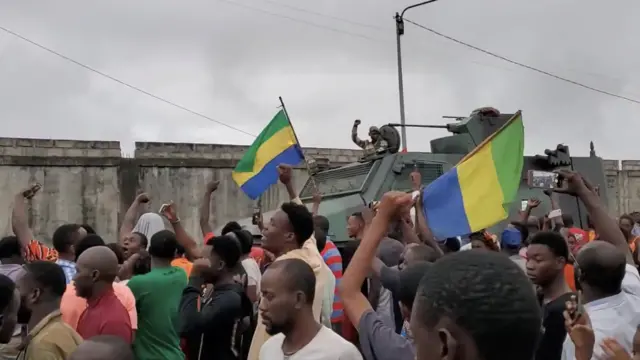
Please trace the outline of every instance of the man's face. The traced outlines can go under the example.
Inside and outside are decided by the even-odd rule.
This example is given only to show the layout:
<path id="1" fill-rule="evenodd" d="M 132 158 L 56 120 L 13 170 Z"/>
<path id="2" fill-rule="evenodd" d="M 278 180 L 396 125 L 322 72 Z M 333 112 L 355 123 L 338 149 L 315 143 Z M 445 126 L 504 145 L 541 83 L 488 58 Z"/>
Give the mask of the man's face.
<path id="1" fill-rule="evenodd" d="M 361 220 L 354 216 L 350 216 L 347 220 L 347 233 L 350 238 L 356 238 L 364 225 Z"/>
<path id="2" fill-rule="evenodd" d="M 34 305 L 38 303 L 41 291 L 42 290 L 36 287 L 29 274 L 24 275 L 19 277 L 16 282 L 16 286 L 18 290 L 20 298 L 20 306 L 18 312 L 18 323 L 26 323 L 29 321 Z"/>
<path id="3" fill-rule="evenodd" d="M 534 284 L 544 286 L 548 284 L 559 275 L 557 274 L 563 271 L 567 260 L 560 257 L 556 257 L 548 246 L 540 244 L 530 244 L 527 249 L 527 260 L 526 265 L 527 275 Z"/>
<path id="4" fill-rule="evenodd" d="M 371 132 L 370 131 L 369 135 L 373 142 L 377 141 L 380 137 L 380 133 L 375 131 Z"/>
<path id="5" fill-rule="evenodd" d="M 619 223 L 620 228 L 627 238 L 631 233 L 633 229 L 634 225 L 629 219 L 625 218 L 620 218 Z"/>
<path id="6" fill-rule="evenodd" d="M 140 235 L 136 233 L 131 233 L 126 235 L 123 241 L 122 245 L 125 258 L 129 258 L 130 256 L 139 252 L 142 250 L 142 243 Z"/>
<path id="7" fill-rule="evenodd" d="M 88 264 L 81 259 L 80 258 L 76 265 L 76 274 L 73 279 L 75 285 L 76 295 L 79 297 L 87 299 L 91 297 L 93 293 L 93 287 L 97 279 L 97 272 Z"/>
<path id="8" fill-rule="evenodd" d="M 262 316 L 262 320 L 268 334 L 274 335 L 285 331 L 291 329 L 296 311 L 301 307 L 297 294 L 288 289 L 283 283 L 281 270 L 278 268 L 266 270 L 262 277 L 260 289 L 261 291 L 261 300 L 259 306 L 259 310 Z"/>
<path id="9" fill-rule="evenodd" d="M 474 249 L 489 250 L 489 249 L 486 244 L 483 240 L 476 239 L 472 239 L 471 242 L 471 248 Z"/>
<path id="10" fill-rule="evenodd" d="M 262 242 L 262 247 L 267 250 L 275 254 L 281 253 L 287 242 L 295 240 L 295 238 L 290 225 L 288 217 L 285 212 L 281 210 L 277 210 L 270 220 L 265 226 L 262 232 L 263 237 Z"/>

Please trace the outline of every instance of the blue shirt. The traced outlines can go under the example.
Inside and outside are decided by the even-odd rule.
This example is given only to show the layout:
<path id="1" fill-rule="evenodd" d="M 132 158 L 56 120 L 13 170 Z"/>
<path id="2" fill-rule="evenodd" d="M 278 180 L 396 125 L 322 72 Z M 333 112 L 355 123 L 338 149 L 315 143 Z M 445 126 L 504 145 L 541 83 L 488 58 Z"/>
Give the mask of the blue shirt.
<path id="1" fill-rule="evenodd" d="M 76 273 L 76 267 L 75 262 L 70 261 L 61 259 L 57 259 L 59 260 L 56 260 L 56 264 L 60 266 L 63 270 L 65 275 L 66 280 L 66 284 L 69 284 L 73 279 Z"/>

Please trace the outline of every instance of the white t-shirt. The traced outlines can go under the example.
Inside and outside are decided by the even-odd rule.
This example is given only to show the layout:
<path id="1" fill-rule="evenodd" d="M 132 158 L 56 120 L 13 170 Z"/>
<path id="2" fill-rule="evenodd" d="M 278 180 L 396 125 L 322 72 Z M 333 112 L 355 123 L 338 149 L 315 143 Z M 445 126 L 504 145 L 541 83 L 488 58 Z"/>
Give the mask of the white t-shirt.
<path id="1" fill-rule="evenodd" d="M 331 317 L 333 310 L 333 305 L 335 293 L 336 280 L 335 277 L 329 268 L 325 266 L 324 272 L 327 278 L 325 289 L 325 293 L 323 297 L 322 308 L 321 314 L 320 323 L 327 327 L 331 327 Z"/>
<path id="2" fill-rule="evenodd" d="M 257 263 L 254 259 L 249 257 L 241 261 L 241 263 L 247 275 L 248 286 L 256 286 L 257 293 L 260 294 L 261 271 Z"/>
<path id="3" fill-rule="evenodd" d="M 265 342 L 260 351 L 259 360 L 363 360 L 362 356 L 355 346 L 347 341 L 327 327 L 323 326 L 316 336 L 304 347 L 295 353 L 286 357 L 282 350 L 282 346 L 285 336 L 281 333 L 274 336 Z"/>
<path id="4" fill-rule="evenodd" d="M 627 263 L 626 271 L 622 284 L 622 292 L 616 295 L 601 299 L 585 304 L 584 307 L 590 318 L 595 337 L 594 354 L 594 358 L 600 358 L 603 354 L 600 345 L 603 339 L 608 338 L 615 338 L 627 352 L 631 353 L 633 345 L 633 339 L 637 329 L 640 324 L 640 276 L 637 269 Z M 575 347 L 569 336 L 566 336 L 563 348 L 562 360 L 571 360 L 575 359 Z"/>

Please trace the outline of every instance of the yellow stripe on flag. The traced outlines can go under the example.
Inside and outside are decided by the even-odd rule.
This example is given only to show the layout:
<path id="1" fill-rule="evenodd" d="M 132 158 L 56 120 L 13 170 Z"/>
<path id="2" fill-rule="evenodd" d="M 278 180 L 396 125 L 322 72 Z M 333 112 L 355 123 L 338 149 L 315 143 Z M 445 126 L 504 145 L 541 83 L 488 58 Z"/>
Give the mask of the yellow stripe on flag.
<path id="1" fill-rule="evenodd" d="M 457 174 L 468 222 L 471 229 L 482 229 L 494 225 L 498 218 L 504 219 L 507 215 L 502 204 L 504 203 L 504 198 L 493 159 L 492 152 L 491 143 L 488 143 L 473 155 L 457 166 Z"/>

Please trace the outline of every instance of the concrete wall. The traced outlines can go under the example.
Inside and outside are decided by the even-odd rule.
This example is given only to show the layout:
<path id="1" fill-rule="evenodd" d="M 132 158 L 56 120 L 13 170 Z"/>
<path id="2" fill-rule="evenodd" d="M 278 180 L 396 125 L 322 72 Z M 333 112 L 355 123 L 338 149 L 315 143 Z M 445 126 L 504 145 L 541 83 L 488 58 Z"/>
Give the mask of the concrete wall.
<path id="1" fill-rule="evenodd" d="M 612 214 L 620 214 L 629 213 L 635 211 L 640 211 L 640 160 L 605 160 L 605 170 L 607 174 L 607 183 L 609 202 L 609 209 Z"/>
<path id="2" fill-rule="evenodd" d="M 29 203 L 29 221 L 37 238 L 48 242 L 56 227 L 65 222 L 87 223 L 92 226 L 108 241 L 116 241 L 121 219 L 136 194 L 145 190 L 153 199 L 146 210 L 157 211 L 163 202 L 174 201 L 177 205 L 180 216 L 189 232 L 199 239 L 198 208 L 206 183 L 212 179 L 220 180 L 220 186 L 212 202 L 211 226 L 216 227 L 230 220 L 251 216 L 253 204 L 237 187 L 231 177 L 231 172 L 247 147 L 231 145 L 166 143 L 136 143 L 134 158 L 122 158 L 119 142 L 0 138 L 0 219 L 0 234 L 11 234 L 10 217 L 14 195 L 36 181 L 43 185 L 43 190 Z M 609 208 L 614 215 L 640 209 L 640 160 L 605 160 Z M 355 162 L 361 154 L 358 150 L 309 148 L 304 151 L 308 156 L 327 159 L 334 165 Z M 262 205 L 265 211 L 273 209 L 288 198 L 282 187 L 274 186 L 263 197 Z M 296 184 L 299 190 L 307 179 L 306 170 L 301 167 L 295 170 Z"/>
<path id="3" fill-rule="evenodd" d="M 136 143 L 134 158 L 122 158 L 119 142 L 24 139 L 0 138 L 0 191 L 3 195 L 0 201 L 0 231 L 2 235 L 11 234 L 10 217 L 14 195 L 30 185 L 37 182 L 43 185 L 43 189 L 29 204 L 29 220 L 36 238 L 49 242 L 52 233 L 60 224 L 68 222 L 86 223 L 92 226 L 108 241 L 115 241 L 123 215 L 137 194 L 144 191 L 150 195 L 151 201 L 146 210 L 157 211 L 164 202 L 175 201 L 179 214 L 189 232 L 195 237 L 199 238 L 198 208 L 207 182 L 213 179 L 220 180 L 220 186 L 213 199 L 211 223 L 214 228 L 231 220 L 251 216 L 254 204 L 239 189 L 231 178 L 231 172 L 247 148 L 246 146 L 172 143 Z M 361 152 L 345 149 L 322 149 L 310 148 L 305 150 L 306 155 L 316 158 L 326 158 L 333 164 L 342 164 L 356 161 Z M 263 196 L 262 205 L 264 210 L 271 210 L 288 198 L 282 187 L 274 186 Z M 301 188 L 307 179 L 306 171 L 302 166 L 294 170 L 297 188 Z"/>

